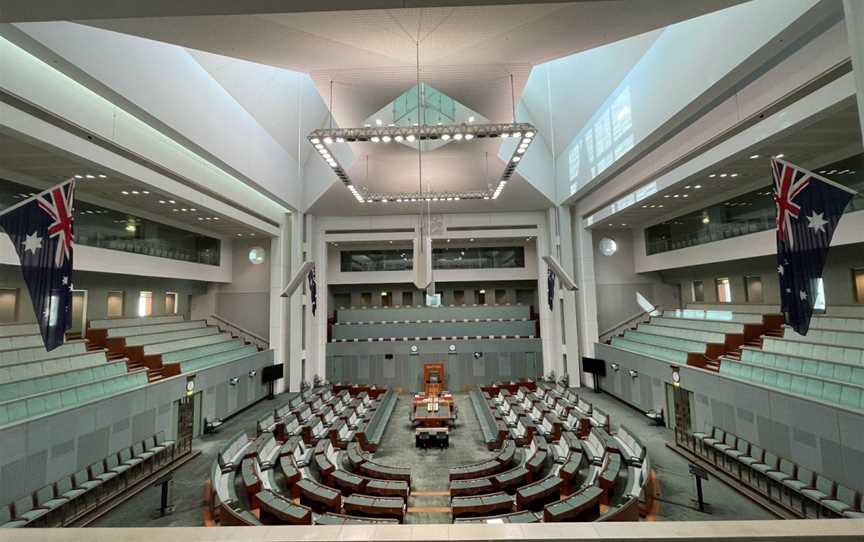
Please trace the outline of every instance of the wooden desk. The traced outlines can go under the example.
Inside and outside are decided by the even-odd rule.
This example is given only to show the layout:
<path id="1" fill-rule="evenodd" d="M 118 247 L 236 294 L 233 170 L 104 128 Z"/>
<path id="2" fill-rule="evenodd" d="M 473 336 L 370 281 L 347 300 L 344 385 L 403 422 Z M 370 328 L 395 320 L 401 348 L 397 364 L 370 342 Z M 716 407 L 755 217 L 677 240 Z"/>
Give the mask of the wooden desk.
<path id="1" fill-rule="evenodd" d="M 418 427 L 415 431 L 415 447 L 421 448 L 427 448 L 434 445 L 443 448 L 449 448 L 449 429 L 446 427 Z"/>
<path id="2" fill-rule="evenodd" d="M 452 420 L 452 414 L 450 406 L 439 403 L 439 407 L 437 411 L 428 411 L 426 405 L 421 405 L 415 408 L 414 415 L 414 420 L 416 424 L 422 427 L 443 427 L 449 425 Z"/>

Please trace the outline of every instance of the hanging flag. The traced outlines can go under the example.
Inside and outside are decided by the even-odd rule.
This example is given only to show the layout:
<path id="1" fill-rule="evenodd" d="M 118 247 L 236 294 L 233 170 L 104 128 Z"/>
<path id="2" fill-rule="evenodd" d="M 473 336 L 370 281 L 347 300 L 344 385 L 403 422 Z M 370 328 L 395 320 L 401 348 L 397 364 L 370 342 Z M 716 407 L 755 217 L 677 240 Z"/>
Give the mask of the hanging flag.
<path id="1" fill-rule="evenodd" d="M 315 268 L 313 267 L 309 270 L 308 277 L 309 293 L 311 308 L 313 316 L 315 315 L 317 308 L 317 286 L 315 274 Z"/>
<path id="2" fill-rule="evenodd" d="M 782 308 L 786 323 L 802 336 L 807 334 L 817 294 L 817 282 L 821 277 L 832 237 L 836 227 L 848 203 L 857 192 L 830 180 L 781 160 L 773 159 L 772 164 L 774 183 L 774 195 L 777 206 L 776 222 L 778 270 Z"/>
<path id="3" fill-rule="evenodd" d="M 50 351 L 64 343 L 66 330 L 70 328 L 72 322 L 71 313 L 73 254 L 73 210 L 75 181 L 70 180 L 0 212 L 0 226 L 8 235 L 18 255 L 24 279 L 28 287 L 46 350 Z"/>
<path id="4" fill-rule="evenodd" d="M 550 268 L 547 272 L 547 287 L 548 305 L 550 310 L 554 310 L 555 288 L 555 274 Z"/>

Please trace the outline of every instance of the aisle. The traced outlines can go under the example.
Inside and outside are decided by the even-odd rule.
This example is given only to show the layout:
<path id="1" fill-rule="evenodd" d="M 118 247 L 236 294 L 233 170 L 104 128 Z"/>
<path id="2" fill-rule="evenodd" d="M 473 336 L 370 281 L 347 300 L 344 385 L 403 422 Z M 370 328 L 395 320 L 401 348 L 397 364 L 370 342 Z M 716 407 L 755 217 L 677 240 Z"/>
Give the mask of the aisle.
<path id="1" fill-rule="evenodd" d="M 384 464 L 412 467 L 412 493 L 409 499 L 406 523 L 449 523 L 451 519 L 449 511 L 449 486 L 448 471 L 450 467 L 482 461 L 492 456 L 482 441 L 482 434 L 469 396 L 465 394 L 454 394 L 459 417 L 450 434 L 449 448 L 424 450 L 415 448 L 413 429 L 409 421 L 411 398 L 408 394 L 400 396 L 375 458 Z"/>

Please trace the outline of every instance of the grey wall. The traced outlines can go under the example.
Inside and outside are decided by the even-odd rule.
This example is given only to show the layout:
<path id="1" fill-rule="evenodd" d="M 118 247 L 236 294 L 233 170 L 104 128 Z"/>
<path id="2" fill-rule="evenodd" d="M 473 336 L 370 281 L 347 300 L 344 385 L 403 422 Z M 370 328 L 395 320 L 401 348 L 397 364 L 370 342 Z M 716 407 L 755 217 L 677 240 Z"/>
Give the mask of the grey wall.
<path id="1" fill-rule="evenodd" d="M 601 333 L 609 328 L 642 311 L 636 300 L 636 294 L 641 293 L 650 303 L 667 308 L 678 308 L 677 287 L 665 284 L 658 273 L 635 274 L 633 237 L 629 230 L 615 231 L 601 231 L 593 233 L 598 326 Z M 617 243 L 617 252 L 611 256 L 606 256 L 600 253 L 599 244 L 602 239 L 608 237 Z"/>
<path id="2" fill-rule="evenodd" d="M 864 413 L 851 411 L 787 394 L 772 389 L 727 378 L 722 375 L 687 366 L 679 366 L 682 388 L 693 392 L 695 400 L 691 418 L 693 431 L 710 431 L 713 425 L 738 435 L 802 466 L 827 476 L 837 482 L 860 491 L 864 488 Z M 667 417 L 672 416 L 666 405 L 665 385 L 670 384 L 673 364 L 617 349 L 604 344 L 597 344 L 596 355 L 607 362 L 607 376 L 600 379 L 602 390 L 644 411 L 663 408 Z M 639 372 L 635 380 L 627 374 L 628 368 Z M 616 373 L 609 365 L 614 362 L 621 366 Z"/>
<path id="3" fill-rule="evenodd" d="M 151 291 L 153 295 L 153 314 L 164 314 L 164 304 L 165 292 L 178 292 L 178 314 L 186 314 L 188 309 L 188 296 L 200 294 L 205 291 L 206 283 L 179 279 L 170 279 L 103 273 L 80 271 L 74 271 L 73 276 L 73 285 L 75 289 L 88 290 L 87 319 L 98 319 L 105 318 L 107 314 L 107 296 L 109 291 L 125 291 L 124 311 L 126 316 L 136 316 L 139 291 Z M 19 266 L 0 265 L 0 288 L 17 288 L 19 292 L 17 322 L 31 322 L 35 320 L 30 297 Z M 122 253 L 118 253 L 118 257 L 122 257 Z"/>
<path id="4" fill-rule="evenodd" d="M 270 270 L 270 244 L 269 239 L 234 241 L 232 247 L 232 282 L 228 284 L 218 284 L 215 289 L 215 311 L 219 315 L 247 330 L 263 337 L 269 337 L 269 312 L 270 297 L 269 292 Z M 260 247 L 265 249 L 265 262 L 255 266 L 248 260 L 249 251 L 254 247 Z"/>
<path id="5" fill-rule="evenodd" d="M 170 439 L 176 434 L 176 408 L 173 403 L 184 397 L 187 375 L 184 374 L 119 395 L 17 424 L 0 428 L 0 504 L 5 504 L 105 457 L 111 453 L 161 431 Z M 196 375 L 196 391 L 203 391 L 203 417 L 225 417 L 265 397 L 269 388 L 261 383 L 261 369 L 273 363 L 273 351 L 264 351 L 252 357 L 200 371 Z M 234 376 L 239 377 L 238 385 L 230 386 L 227 381 Z M 259 372 L 253 379 L 247 375 L 252 368 Z"/>
<path id="6" fill-rule="evenodd" d="M 405 391 L 418 391 L 423 389 L 422 372 L 424 363 L 441 362 L 445 363 L 446 387 L 451 391 L 462 391 L 468 388 L 503 380 L 514 380 L 524 377 L 536 377 L 542 374 L 542 348 L 540 339 L 522 339 L 486 340 L 427 341 L 385 341 L 337 343 L 328 344 L 326 363 L 327 379 L 333 382 L 347 381 L 397 387 Z M 411 354 L 410 345 L 418 345 L 418 354 Z M 475 361 L 473 352 L 483 352 L 483 357 Z M 451 344 L 456 346 L 454 353 L 450 353 L 449 348 Z M 385 360 L 385 354 L 393 354 L 393 359 Z"/>
<path id="7" fill-rule="evenodd" d="M 705 303 L 717 302 L 715 283 L 715 278 L 726 277 L 730 279 L 733 303 L 746 303 L 744 276 L 757 275 L 761 277 L 763 288 L 763 304 L 779 304 L 779 287 L 776 258 L 770 256 L 671 270 L 662 272 L 664 281 L 670 284 L 681 284 L 684 303 L 692 302 L 691 289 L 693 280 L 702 280 L 705 287 Z M 856 303 L 852 273 L 853 268 L 864 268 L 864 244 L 831 247 L 823 274 L 823 278 L 827 305 L 850 304 Z"/>

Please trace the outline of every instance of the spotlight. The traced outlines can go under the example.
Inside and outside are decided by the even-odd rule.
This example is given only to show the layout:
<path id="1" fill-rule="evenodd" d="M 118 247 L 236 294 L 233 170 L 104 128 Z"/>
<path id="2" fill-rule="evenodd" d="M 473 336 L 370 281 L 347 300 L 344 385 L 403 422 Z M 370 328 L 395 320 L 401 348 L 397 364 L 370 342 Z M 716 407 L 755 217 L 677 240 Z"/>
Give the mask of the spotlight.
<path id="1" fill-rule="evenodd" d="M 320 143 L 320 139 L 318 138 L 313 138 L 310 140 L 313 145 L 316 145 Z"/>
<path id="2" fill-rule="evenodd" d="M 464 139 L 466 140 L 470 140 L 474 138 L 474 135 L 469 133 L 467 134 L 465 134 Z"/>
<path id="3" fill-rule="evenodd" d="M 414 134 L 409 134 L 406 138 L 407 141 L 410 142 L 414 142 L 416 138 Z"/>
<path id="4" fill-rule="evenodd" d="M 463 136 L 461 133 L 457 133 L 452 137 L 456 140 L 462 140 Z"/>
<path id="5" fill-rule="evenodd" d="M 500 135 L 501 138 L 509 138 L 510 136 L 510 134 L 506 132 L 505 132 Z"/>
<path id="6" fill-rule="evenodd" d="M 382 142 L 387 143 L 388 143 L 391 141 L 391 137 L 386 135 L 382 137 Z"/>
<path id="7" fill-rule="evenodd" d="M 103 179 L 107 178 L 107 176 L 103 174 L 99 174 L 98 176 L 97 174 L 98 178 Z"/>
<path id="8" fill-rule="evenodd" d="M 342 137 L 337 137 L 336 140 L 336 142 L 340 143 L 344 143 L 345 141 L 346 140 Z"/>
<path id="9" fill-rule="evenodd" d="M 382 125 L 382 121 L 380 119 L 376 119 L 375 122 L 375 123 L 377 126 L 381 126 Z"/>
<path id="10" fill-rule="evenodd" d="M 534 134 L 535 135 L 533 131 L 528 131 L 524 134 L 526 138 L 533 138 Z"/>
<path id="11" fill-rule="evenodd" d="M 82 179 L 83 177 L 83 175 L 77 174 L 75 176 L 74 174 L 74 178 L 78 179 Z"/>
<path id="12" fill-rule="evenodd" d="M 468 122 L 470 123 L 474 122 L 475 118 L 474 116 L 469 116 L 468 118 Z"/>
<path id="13" fill-rule="evenodd" d="M 85 176 L 87 179 L 91 179 L 95 178 L 94 175 L 90 174 L 86 174 Z"/>
<path id="14" fill-rule="evenodd" d="M 378 143 L 380 140 L 381 139 L 377 136 L 373 136 L 369 139 L 374 143 Z"/>
<path id="15" fill-rule="evenodd" d="M 526 149 L 521 147 L 516 150 L 517 153 L 522 154 L 524 153 Z"/>
<path id="16" fill-rule="evenodd" d="M 399 135 L 396 135 L 394 138 L 394 139 L 396 142 L 400 142 L 403 141 L 403 136 Z"/>
<path id="17" fill-rule="evenodd" d="M 446 140 L 445 141 L 450 139 L 450 135 L 445 133 L 441 137 L 442 140 Z"/>
<path id="18" fill-rule="evenodd" d="M 323 138 L 323 142 L 328 145 L 331 144 L 332 144 L 333 140 L 330 136 Z"/>
<path id="19" fill-rule="evenodd" d="M 518 162 L 521 160 L 521 157 L 519 156 L 514 156 L 512 159 L 513 163 Z"/>
<path id="20" fill-rule="evenodd" d="M 520 134 L 522 133 L 517 131 L 518 132 L 514 132 L 512 135 L 513 138 L 520 138 L 522 134 Z"/>

